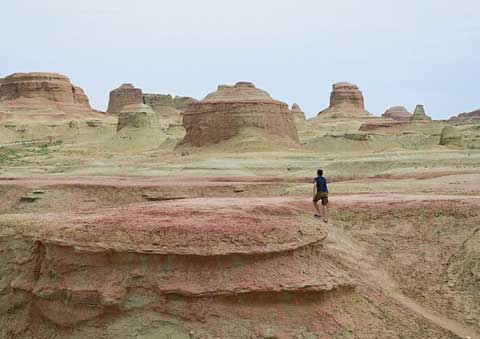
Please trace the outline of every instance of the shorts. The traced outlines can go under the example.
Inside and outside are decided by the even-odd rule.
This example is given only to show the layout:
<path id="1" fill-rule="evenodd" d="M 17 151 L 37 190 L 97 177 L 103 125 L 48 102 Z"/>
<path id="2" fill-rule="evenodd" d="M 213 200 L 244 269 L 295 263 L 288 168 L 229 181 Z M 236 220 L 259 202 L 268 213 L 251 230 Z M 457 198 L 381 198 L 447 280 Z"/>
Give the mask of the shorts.
<path id="1" fill-rule="evenodd" d="M 324 205 L 328 205 L 328 192 L 317 192 L 312 201 L 316 203 L 321 200 L 323 206 Z"/>

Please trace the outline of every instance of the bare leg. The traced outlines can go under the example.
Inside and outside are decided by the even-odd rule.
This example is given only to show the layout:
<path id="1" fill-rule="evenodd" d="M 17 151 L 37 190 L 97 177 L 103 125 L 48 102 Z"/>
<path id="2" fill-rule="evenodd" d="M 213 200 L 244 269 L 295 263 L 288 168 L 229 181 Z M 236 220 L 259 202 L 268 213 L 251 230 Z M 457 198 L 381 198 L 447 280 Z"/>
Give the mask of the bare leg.
<path id="1" fill-rule="evenodd" d="M 325 222 L 328 221 L 328 206 L 326 205 L 322 205 L 322 209 L 323 211 L 322 215 Z"/>
<path id="2" fill-rule="evenodd" d="M 318 215 L 321 216 L 322 216 L 321 211 L 320 213 L 320 209 L 318 205 L 318 202 L 313 202 L 314 207 L 317 212 Z"/>

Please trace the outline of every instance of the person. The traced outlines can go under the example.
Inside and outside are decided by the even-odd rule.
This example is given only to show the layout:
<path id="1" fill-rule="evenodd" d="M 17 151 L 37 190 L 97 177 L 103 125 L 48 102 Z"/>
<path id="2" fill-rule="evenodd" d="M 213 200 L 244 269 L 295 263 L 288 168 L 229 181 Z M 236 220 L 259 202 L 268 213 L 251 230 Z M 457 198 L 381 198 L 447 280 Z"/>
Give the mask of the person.
<path id="1" fill-rule="evenodd" d="M 318 168 L 317 176 L 314 180 L 313 193 L 313 204 L 317 214 L 313 215 L 317 218 L 322 218 L 326 224 L 328 221 L 328 193 L 327 180 L 323 176 L 323 170 Z M 320 200 L 323 208 L 321 213 L 318 203 Z"/>

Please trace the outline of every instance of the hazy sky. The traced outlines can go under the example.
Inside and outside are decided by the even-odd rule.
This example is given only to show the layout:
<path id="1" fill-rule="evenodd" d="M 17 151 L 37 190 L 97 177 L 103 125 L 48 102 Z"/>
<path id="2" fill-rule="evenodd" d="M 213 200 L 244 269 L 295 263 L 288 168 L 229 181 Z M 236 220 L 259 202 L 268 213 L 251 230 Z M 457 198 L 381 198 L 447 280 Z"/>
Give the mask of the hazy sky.
<path id="1" fill-rule="evenodd" d="M 45 71 L 64 73 L 85 90 L 93 106 L 102 110 L 106 109 L 109 90 L 129 81 L 147 93 L 168 93 L 202 98 L 219 84 L 250 80 L 277 99 L 290 103 L 297 102 L 310 117 L 328 105 L 331 86 L 334 82 L 347 81 L 358 84 L 364 94 L 367 110 L 380 116 L 389 106 L 404 105 L 410 110 L 418 103 L 425 104 L 427 113 L 436 118 L 446 118 L 457 113 L 480 108 L 480 0 L 334 0 L 330 1 L 312 0 L 243 0 L 239 1 L 217 0 L 188 1 L 120 0 L 83 0 L 79 1 L 57 0 L 0 0 L 0 77 L 16 72 Z"/>

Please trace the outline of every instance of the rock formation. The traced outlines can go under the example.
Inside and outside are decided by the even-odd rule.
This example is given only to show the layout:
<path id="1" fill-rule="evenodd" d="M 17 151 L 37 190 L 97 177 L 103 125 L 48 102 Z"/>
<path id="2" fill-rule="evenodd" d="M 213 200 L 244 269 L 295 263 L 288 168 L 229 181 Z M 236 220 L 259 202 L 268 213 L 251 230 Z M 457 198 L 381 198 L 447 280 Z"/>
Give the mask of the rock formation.
<path id="1" fill-rule="evenodd" d="M 467 113 L 462 113 L 456 116 L 449 119 L 448 122 L 450 123 L 459 124 L 480 123 L 480 109 Z"/>
<path id="2" fill-rule="evenodd" d="M 0 80 L 0 102 L 2 109 L 11 112 L 24 112 L 27 114 L 35 111 L 42 110 L 44 114 L 51 114 L 59 112 L 72 115 L 86 113 L 92 113 L 93 111 L 89 103 L 89 99 L 81 88 L 72 84 L 67 76 L 55 73 L 45 73 L 36 72 L 32 73 L 15 73 Z"/>
<path id="3" fill-rule="evenodd" d="M 298 104 L 294 103 L 292 106 L 291 111 L 293 115 L 296 122 L 302 122 L 306 120 L 305 113 L 303 112 Z"/>
<path id="4" fill-rule="evenodd" d="M 136 129 L 145 128 L 152 128 L 158 126 L 158 117 L 156 113 L 148 106 L 144 104 L 132 104 L 124 106 L 118 117 L 117 132 L 125 128 L 132 128 Z"/>
<path id="5" fill-rule="evenodd" d="M 463 148 L 464 145 L 463 138 L 458 129 L 452 126 L 447 126 L 442 129 L 441 133 L 440 142 L 439 144 L 444 146 L 455 147 L 459 147 Z"/>
<path id="6" fill-rule="evenodd" d="M 363 94 L 356 85 L 345 82 L 341 82 L 333 85 L 333 89 L 330 98 L 330 106 L 326 109 L 317 114 L 320 117 L 338 118 L 345 117 L 367 117 L 371 116 L 370 113 L 365 110 Z"/>
<path id="7" fill-rule="evenodd" d="M 425 112 L 424 105 L 417 105 L 411 118 L 412 121 L 431 121 L 432 119 L 428 116 L 427 116 Z"/>
<path id="8" fill-rule="evenodd" d="M 122 84 L 120 87 L 115 89 L 110 92 L 109 101 L 107 112 L 113 114 L 119 114 L 122 110 L 124 106 L 132 104 L 144 104 L 142 89 L 136 88 L 131 84 Z"/>
<path id="9" fill-rule="evenodd" d="M 405 107 L 401 106 L 394 106 L 385 111 L 385 113 L 381 116 L 384 118 L 389 118 L 394 120 L 403 121 L 407 121 L 411 119 L 412 115 L 411 113 L 407 111 Z"/>
<path id="10" fill-rule="evenodd" d="M 287 104 L 273 99 L 268 93 L 255 87 L 251 82 L 240 82 L 232 86 L 222 85 L 218 86 L 218 90 L 208 95 L 202 100 L 191 105 L 184 113 L 183 122 L 186 132 L 183 143 L 195 146 L 202 146 L 228 140 L 243 133 L 256 133 L 262 137 L 273 140 L 279 143 L 298 145 L 299 141 L 293 117 Z"/>
<path id="11" fill-rule="evenodd" d="M 170 119 L 177 120 L 181 121 L 183 116 L 184 111 L 193 103 L 197 102 L 197 100 L 189 97 L 181 97 L 177 96 L 173 97 L 171 95 L 153 94 L 144 94 L 144 103 L 148 105 L 158 114 L 160 118 L 165 119 Z"/>

